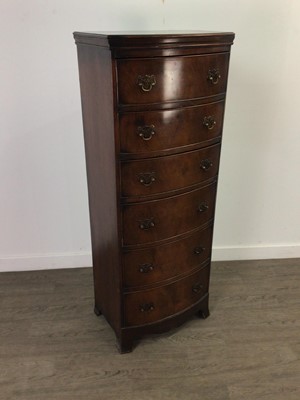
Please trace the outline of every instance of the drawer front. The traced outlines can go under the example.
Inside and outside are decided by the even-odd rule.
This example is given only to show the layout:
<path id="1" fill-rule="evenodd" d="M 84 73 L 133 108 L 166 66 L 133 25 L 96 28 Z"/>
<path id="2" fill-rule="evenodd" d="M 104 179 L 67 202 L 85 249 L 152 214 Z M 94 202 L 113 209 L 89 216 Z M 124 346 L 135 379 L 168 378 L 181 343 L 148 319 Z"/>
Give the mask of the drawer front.
<path id="1" fill-rule="evenodd" d="M 224 110 L 224 101 L 210 104 L 163 111 L 131 112 L 120 114 L 119 119 L 119 123 L 121 147 L 121 152 L 125 154 L 136 154 L 153 152 L 157 151 L 175 149 L 183 146 L 192 145 L 214 139 L 221 136 L 222 130 Z"/>
<path id="2" fill-rule="evenodd" d="M 219 166 L 220 144 L 219 144 L 202 149 L 176 155 L 127 162 L 123 162 L 121 168 L 121 179 L 122 193 L 123 197 L 136 196 L 145 196 L 179 189 L 194 185 L 207 180 L 217 175 Z"/>
<path id="3" fill-rule="evenodd" d="M 191 306 L 201 299 L 208 291 L 210 269 L 208 265 L 195 273 L 187 277 L 177 281 L 171 284 L 148 290 L 132 293 L 124 294 L 125 320 L 126 326 L 142 325 L 160 320 L 183 310 Z"/>
<path id="4" fill-rule="evenodd" d="M 184 194 L 163 199 L 135 204 L 123 205 L 123 245 L 131 245 L 149 243 L 177 236 L 178 235 L 200 227 L 203 224 L 213 218 L 214 212 L 216 192 L 216 182 L 203 188 L 192 191 Z"/>
<path id="5" fill-rule="evenodd" d="M 220 54 L 193 56 L 175 57 L 170 57 L 150 59 L 122 59 L 117 61 L 118 79 L 118 98 L 120 104 L 143 104 L 200 98 L 225 93 L 227 80 L 229 56 L 229 53 L 220 53 Z"/>
<path id="6" fill-rule="evenodd" d="M 211 226 L 203 230 L 197 232 L 184 239 L 146 249 L 126 252 L 122 254 L 123 276 L 123 286 L 128 288 L 130 287 L 147 285 L 163 281 L 191 271 L 211 256 L 212 232 L 213 228 Z"/>

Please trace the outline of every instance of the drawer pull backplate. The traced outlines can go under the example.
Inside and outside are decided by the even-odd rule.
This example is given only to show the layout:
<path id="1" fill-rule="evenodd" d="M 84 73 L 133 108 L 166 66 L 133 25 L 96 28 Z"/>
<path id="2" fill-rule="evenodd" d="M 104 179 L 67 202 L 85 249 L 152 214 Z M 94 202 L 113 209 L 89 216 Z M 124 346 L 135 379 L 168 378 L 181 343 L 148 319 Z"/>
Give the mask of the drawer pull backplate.
<path id="1" fill-rule="evenodd" d="M 210 83 L 215 85 L 216 84 L 218 83 L 221 78 L 221 76 L 219 70 L 215 68 L 211 68 L 213 69 L 209 69 L 207 78 Z"/>
<path id="2" fill-rule="evenodd" d="M 153 184 L 156 180 L 156 176 L 155 172 L 147 172 L 145 173 L 140 173 L 138 177 L 140 183 L 144 185 L 145 186 L 149 186 Z"/>
<path id="3" fill-rule="evenodd" d="M 201 164 L 201 169 L 204 171 L 206 171 L 212 167 L 213 166 L 213 162 L 212 161 L 208 159 L 205 159 L 201 161 L 200 166 Z"/>
<path id="4" fill-rule="evenodd" d="M 147 219 L 138 221 L 141 223 L 139 225 L 140 229 L 144 230 L 148 230 L 154 227 L 155 227 L 154 218 L 151 218 Z"/>
<path id="5" fill-rule="evenodd" d="M 203 124 L 207 129 L 211 130 L 215 127 L 216 123 L 216 121 L 214 117 L 212 116 L 205 116 L 203 120 Z"/>
<path id="6" fill-rule="evenodd" d="M 153 86 L 155 86 L 156 82 L 155 76 L 153 75 L 147 75 L 141 76 L 142 75 L 138 76 L 138 85 L 144 92 L 148 92 L 152 90 Z"/>
<path id="7" fill-rule="evenodd" d="M 140 305 L 140 311 L 143 312 L 150 312 L 154 310 L 154 304 L 152 303 L 147 303 Z"/>
<path id="8" fill-rule="evenodd" d="M 153 271 L 154 267 L 153 264 L 149 264 L 145 263 L 146 264 L 141 264 L 139 267 L 139 272 L 144 273 L 148 273 L 152 271 Z"/>
<path id="9" fill-rule="evenodd" d="M 202 254 L 205 250 L 205 248 L 201 246 L 197 246 L 194 250 L 194 254 L 198 255 Z"/>
<path id="10" fill-rule="evenodd" d="M 194 284 L 192 288 L 192 291 L 195 293 L 200 293 L 202 291 L 203 287 L 203 285 L 199 283 L 195 284 Z"/>
<path id="11" fill-rule="evenodd" d="M 207 203 L 205 202 L 203 202 L 199 204 L 198 209 L 199 212 L 203 212 L 207 211 L 209 207 Z"/>
<path id="12" fill-rule="evenodd" d="M 142 139 L 146 141 L 151 140 L 153 136 L 155 133 L 155 126 L 153 125 L 146 125 L 144 126 L 139 126 L 137 130 L 137 132 L 138 136 L 142 138 Z"/>

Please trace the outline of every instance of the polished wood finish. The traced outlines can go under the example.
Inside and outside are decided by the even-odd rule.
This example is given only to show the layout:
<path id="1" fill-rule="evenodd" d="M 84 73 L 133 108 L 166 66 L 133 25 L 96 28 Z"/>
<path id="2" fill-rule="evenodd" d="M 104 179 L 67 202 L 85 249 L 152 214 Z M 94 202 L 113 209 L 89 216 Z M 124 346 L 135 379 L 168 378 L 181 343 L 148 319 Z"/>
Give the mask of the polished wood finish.
<path id="1" fill-rule="evenodd" d="M 224 110 L 224 100 L 219 102 L 208 104 L 162 111 L 130 112 L 119 114 L 119 123 L 121 155 L 124 159 L 127 156 L 133 157 L 138 155 L 144 157 L 150 154 L 154 156 L 163 151 L 167 154 L 174 151 L 178 152 L 201 147 L 208 145 L 213 141 L 220 140 L 222 129 Z M 144 129 L 152 126 L 154 133 L 150 139 L 146 140 L 138 134 Z M 203 124 L 206 117 L 213 117 L 216 123 L 210 130 Z"/>
<path id="2" fill-rule="evenodd" d="M 87 155 L 86 164 L 87 172 L 93 258 L 95 290 L 95 312 L 104 314 L 114 329 L 119 329 L 121 318 L 121 308 L 114 295 L 119 289 L 121 279 L 118 268 L 119 262 L 119 241 L 117 207 L 117 195 L 115 185 L 117 171 L 115 161 L 114 120 L 111 111 L 113 104 L 113 83 L 111 75 L 112 63 L 109 51 L 91 47 L 82 46 L 78 52 L 78 56 L 83 119 L 85 147 Z M 101 73 L 98 73 L 100 67 Z"/>
<path id="3" fill-rule="evenodd" d="M 89 195 L 94 272 L 95 310 L 96 315 L 103 313 L 115 331 L 121 353 L 131 351 L 134 341 L 148 333 L 165 331 L 182 323 L 194 313 L 206 318 L 208 313 L 210 259 L 215 205 L 230 49 L 234 35 L 230 33 L 193 33 L 122 34 L 74 33 L 78 51 Z"/>
<path id="4" fill-rule="evenodd" d="M 173 241 L 166 244 L 162 244 L 155 246 L 132 250 L 124 248 L 122 257 L 123 263 L 123 280 L 124 288 L 147 286 L 163 281 L 167 281 L 173 278 L 192 271 L 200 266 L 204 262 L 210 258 L 211 254 L 212 228 L 212 224 L 208 226 L 190 234 L 184 238 Z"/>
<path id="5" fill-rule="evenodd" d="M 159 56 L 167 57 L 171 56 L 182 55 L 209 54 L 214 53 L 229 52 L 235 36 L 232 32 L 224 33 L 220 33 L 201 31 L 153 31 L 155 32 L 148 31 L 144 32 L 113 32 L 109 33 L 93 32 L 75 32 L 74 35 L 77 44 L 87 44 L 101 47 L 110 48 L 114 58 L 121 58 Z"/>
<path id="6" fill-rule="evenodd" d="M 213 218 L 214 213 L 216 190 L 216 182 L 207 186 L 177 196 L 169 197 L 159 200 L 155 200 L 143 203 L 137 203 L 128 204 L 123 206 L 123 242 L 124 246 L 151 243 L 170 238 L 192 231 Z M 153 226 L 141 226 L 148 220 L 152 220 Z"/>
<path id="7" fill-rule="evenodd" d="M 170 156 L 145 159 L 136 161 L 130 161 L 122 163 L 121 168 L 121 181 L 122 187 L 121 192 L 123 197 L 148 196 L 153 194 L 174 191 L 177 189 L 192 187 L 208 180 L 216 176 L 218 172 L 219 166 L 220 144 L 212 146 L 203 149 Z"/>
<path id="8" fill-rule="evenodd" d="M 207 265 L 188 277 L 176 281 L 172 283 L 151 289 L 128 293 L 124 294 L 125 320 L 125 325 L 128 326 L 142 325 L 158 321 L 185 309 L 188 308 L 201 299 L 207 294 L 208 290 L 209 274 L 210 266 Z"/>
<path id="9" fill-rule="evenodd" d="M 229 57 L 229 53 L 205 55 L 198 56 L 163 58 L 147 59 L 149 58 L 132 60 L 125 59 L 117 61 L 118 87 L 118 99 L 120 104 L 147 104 L 199 98 L 212 96 L 221 93 L 225 93 L 227 80 Z M 146 75 L 155 76 L 156 83 L 149 92 L 141 91 L 137 82 L 139 76 L 144 76 Z M 220 79 L 214 84 L 208 80 L 209 71 L 217 68 L 220 74 Z"/>

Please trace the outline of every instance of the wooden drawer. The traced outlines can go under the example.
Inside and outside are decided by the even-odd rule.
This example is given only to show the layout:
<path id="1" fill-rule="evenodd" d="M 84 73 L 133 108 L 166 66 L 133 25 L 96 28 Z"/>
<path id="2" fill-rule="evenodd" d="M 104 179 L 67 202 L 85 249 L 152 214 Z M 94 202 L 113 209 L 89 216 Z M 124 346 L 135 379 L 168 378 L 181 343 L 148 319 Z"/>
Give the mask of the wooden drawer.
<path id="1" fill-rule="evenodd" d="M 171 101 L 201 98 L 218 94 L 225 93 L 228 70 L 229 53 L 221 53 L 216 54 L 193 56 L 138 59 L 121 59 L 117 61 L 118 81 L 118 98 L 120 104 L 141 104 L 158 103 Z"/>
<path id="2" fill-rule="evenodd" d="M 204 261 L 210 258 L 211 254 L 212 232 L 212 225 L 207 228 L 196 232 L 186 238 L 169 243 L 141 250 L 123 252 L 122 260 L 123 270 L 123 287 L 143 286 L 155 283 L 175 277 L 193 270 Z"/>
<path id="3" fill-rule="evenodd" d="M 127 326 L 142 325 L 163 319 L 187 308 L 191 306 L 202 298 L 208 291 L 210 267 L 209 265 L 193 274 L 168 285 L 158 287 L 153 289 L 130 293 L 124 295 L 125 325 Z"/>
<path id="4" fill-rule="evenodd" d="M 170 238 L 198 228 L 203 224 L 213 218 L 214 212 L 216 192 L 216 182 L 200 189 L 194 190 L 190 192 L 160 200 L 156 200 L 134 204 L 123 205 L 123 245 L 132 245 L 155 242 L 164 239 Z"/>
<path id="5" fill-rule="evenodd" d="M 191 186 L 207 180 L 217 175 L 219 166 L 220 144 L 201 149 L 181 154 L 142 160 L 138 160 L 121 163 L 121 177 L 122 197 L 137 196 L 145 196 L 153 194 L 166 192 Z"/>
<path id="6" fill-rule="evenodd" d="M 165 150 L 177 149 L 183 146 L 189 146 L 214 139 L 221 136 L 223 122 L 224 108 L 224 101 L 214 103 L 171 110 L 159 111 L 137 112 L 127 112 L 119 115 L 119 122 L 121 149 L 122 154 L 140 154 Z"/>

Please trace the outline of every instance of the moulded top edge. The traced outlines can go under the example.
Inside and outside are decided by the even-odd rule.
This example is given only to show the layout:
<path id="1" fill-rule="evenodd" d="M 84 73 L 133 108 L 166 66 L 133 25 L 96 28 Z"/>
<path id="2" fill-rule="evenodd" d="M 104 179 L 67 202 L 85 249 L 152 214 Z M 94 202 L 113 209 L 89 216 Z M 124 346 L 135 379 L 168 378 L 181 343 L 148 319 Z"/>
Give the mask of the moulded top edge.
<path id="1" fill-rule="evenodd" d="M 181 45 L 184 43 L 186 45 L 191 44 L 204 45 L 225 44 L 229 45 L 233 43 L 235 34 L 231 32 L 220 32 L 198 31 L 123 31 L 125 32 L 116 31 L 114 32 L 74 32 L 74 36 L 76 43 L 84 43 L 91 44 L 91 40 L 96 45 L 107 47 L 128 47 L 140 45 L 149 45 L 156 46 L 168 44 L 176 46 L 176 44 Z"/>

